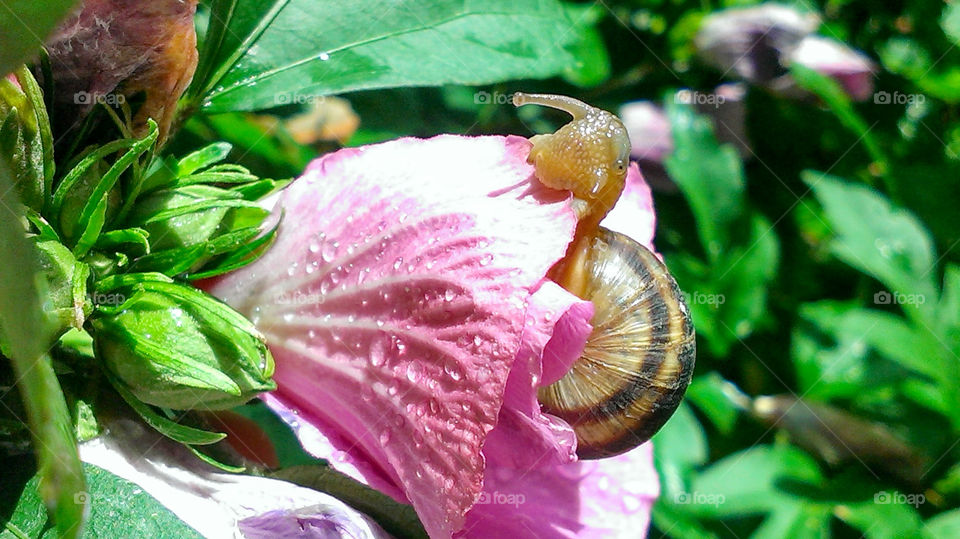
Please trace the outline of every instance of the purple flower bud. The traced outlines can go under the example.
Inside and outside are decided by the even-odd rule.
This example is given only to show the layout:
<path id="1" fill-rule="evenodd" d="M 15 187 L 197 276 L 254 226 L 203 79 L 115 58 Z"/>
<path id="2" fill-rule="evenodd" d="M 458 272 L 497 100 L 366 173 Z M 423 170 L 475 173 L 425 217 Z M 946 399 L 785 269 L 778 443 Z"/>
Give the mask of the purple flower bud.
<path id="1" fill-rule="evenodd" d="M 776 4 L 764 4 L 756 7 L 723 10 L 705 18 L 695 40 L 700 57 L 707 63 L 723 71 L 724 76 L 731 73 L 784 97 L 799 99 L 809 98 L 810 94 L 798 86 L 789 73 L 790 65 L 795 62 L 815 70 L 838 81 L 851 97 L 858 100 L 866 99 L 873 92 L 872 75 L 875 66 L 866 56 L 835 40 L 815 35 L 820 20 L 816 14 L 802 12 L 790 7 Z"/>

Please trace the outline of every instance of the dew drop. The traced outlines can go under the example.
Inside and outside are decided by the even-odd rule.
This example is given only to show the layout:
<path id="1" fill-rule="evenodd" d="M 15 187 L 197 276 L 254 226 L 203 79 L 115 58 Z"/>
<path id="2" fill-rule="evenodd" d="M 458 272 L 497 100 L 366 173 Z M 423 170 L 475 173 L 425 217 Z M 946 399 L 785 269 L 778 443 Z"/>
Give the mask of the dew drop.
<path id="1" fill-rule="evenodd" d="M 455 381 L 459 381 L 462 377 L 462 373 L 458 365 L 454 361 L 450 361 L 444 364 L 444 371 L 451 379 Z"/>
<path id="2" fill-rule="evenodd" d="M 369 354 L 371 365 L 374 367 L 379 367 L 384 365 L 386 361 L 386 357 L 383 340 L 381 339 L 375 339 L 371 344 Z"/>
<path id="3" fill-rule="evenodd" d="M 381 431 L 380 435 L 379 436 L 379 440 L 382 445 L 386 445 L 390 440 L 391 439 L 391 435 L 390 431 L 385 429 L 385 430 Z"/>
<path id="4" fill-rule="evenodd" d="M 328 263 L 332 261 L 336 255 L 336 249 L 337 243 L 325 243 L 322 247 L 321 257 L 323 261 Z"/>
<path id="5" fill-rule="evenodd" d="M 625 494 L 622 498 L 622 506 L 625 511 L 632 512 L 638 511 L 641 508 L 642 504 L 641 500 L 637 497 L 629 494 Z"/>
<path id="6" fill-rule="evenodd" d="M 420 372 L 420 368 L 416 362 L 411 362 L 407 367 L 406 376 L 410 381 L 415 383 L 419 381 L 421 375 Z"/>

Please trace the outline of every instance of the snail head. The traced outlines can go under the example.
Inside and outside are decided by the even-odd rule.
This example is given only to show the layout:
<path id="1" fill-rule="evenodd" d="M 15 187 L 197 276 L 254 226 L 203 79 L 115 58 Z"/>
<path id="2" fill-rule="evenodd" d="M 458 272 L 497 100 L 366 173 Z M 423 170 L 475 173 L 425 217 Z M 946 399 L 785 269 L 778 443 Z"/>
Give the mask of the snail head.
<path id="1" fill-rule="evenodd" d="M 624 125 L 615 115 L 566 96 L 516 93 L 513 97 L 513 105 L 538 104 L 571 113 L 573 120 L 552 134 L 536 135 L 530 139 L 533 145 L 528 160 L 535 168 L 538 179 L 548 187 L 571 191 L 576 199 L 582 202 L 577 207 L 579 217 L 598 223 L 614 205 L 622 192 L 629 164 L 630 142 Z"/>

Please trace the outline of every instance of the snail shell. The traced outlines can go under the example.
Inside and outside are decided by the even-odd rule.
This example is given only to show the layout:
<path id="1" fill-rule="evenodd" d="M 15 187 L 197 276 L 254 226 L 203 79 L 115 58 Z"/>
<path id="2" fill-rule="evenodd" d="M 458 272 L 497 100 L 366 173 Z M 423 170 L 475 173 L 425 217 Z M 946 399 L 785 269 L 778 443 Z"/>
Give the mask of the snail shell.
<path id="1" fill-rule="evenodd" d="M 695 334 L 688 310 L 677 284 L 664 265 L 654 254 L 627 236 L 601 227 L 593 238 L 587 257 L 587 282 L 584 298 L 594 303 L 593 329 L 581 356 L 563 378 L 539 391 L 539 400 L 544 410 L 565 420 L 573 427 L 578 439 L 578 457 L 585 459 L 612 456 L 626 451 L 646 441 L 659 430 L 676 409 L 691 379 L 695 358 Z"/>
<path id="2" fill-rule="evenodd" d="M 627 236 L 605 229 L 598 224 L 618 200 L 626 179 L 630 145 L 625 128 L 616 116 L 565 96 L 515 93 L 516 106 L 533 103 L 570 112 L 574 119 L 555 133 L 531 137 L 532 147 L 528 161 L 534 164 L 538 179 L 549 187 L 572 191 L 579 220 L 575 237 L 564 259 L 552 268 L 549 276 L 567 290 L 594 304 L 593 329 L 581 356 L 561 380 L 539 390 L 538 398 L 544 411 L 566 420 L 577 434 L 579 458 L 599 458 L 619 454 L 645 442 L 657 432 L 677 408 L 691 379 L 695 360 L 695 335 L 689 312 L 679 288 L 663 263 L 650 251 Z"/>

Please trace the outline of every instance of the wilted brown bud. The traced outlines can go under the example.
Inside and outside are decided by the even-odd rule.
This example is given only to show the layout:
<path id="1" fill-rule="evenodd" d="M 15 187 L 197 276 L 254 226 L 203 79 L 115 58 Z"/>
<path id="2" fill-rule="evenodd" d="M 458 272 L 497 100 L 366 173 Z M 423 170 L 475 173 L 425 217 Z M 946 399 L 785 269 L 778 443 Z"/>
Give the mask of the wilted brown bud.
<path id="1" fill-rule="evenodd" d="M 137 110 L 133 120 L 133 131 L 139 135 L 145 134 L 147 118 L 152 118 L 158 123 L 160 141 L 165 139 L 174 118 L 176 104 L 192 78 L 197 64 L 196 36 L 193 21 L 198 0 L 84 0 L 73 14 L 60 25 L 47 43 L 56 90 L 57 116 L 63 129 L 73 128 L 97 104 L 122 105 L 139 93 L 144 92 L 144 100 Z"/>

